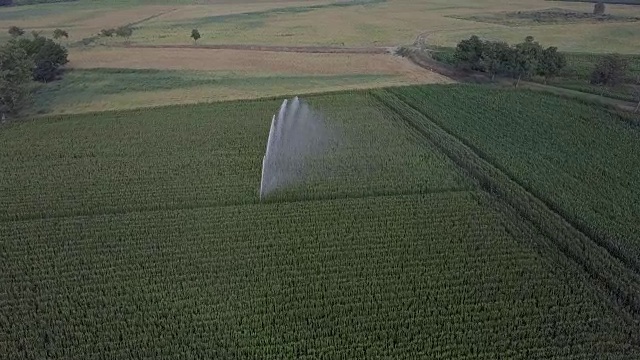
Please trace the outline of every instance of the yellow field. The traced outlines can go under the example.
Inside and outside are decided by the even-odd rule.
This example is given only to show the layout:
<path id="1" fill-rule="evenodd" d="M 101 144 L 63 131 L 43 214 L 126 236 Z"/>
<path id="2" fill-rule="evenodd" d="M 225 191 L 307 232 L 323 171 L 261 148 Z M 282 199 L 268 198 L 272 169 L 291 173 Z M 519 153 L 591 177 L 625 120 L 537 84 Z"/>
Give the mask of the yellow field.
<path id="1" fill-rule="evenodd" d="M 403 58 L 388 54 L 319 54 L 240 50 L 181 49 L 147 48 L 106 48 L 93 50 L 76 52 L 71 55 L 68 67 L 81 69 L 96 68 L 118 68 L 219 71 L 243 74 L 251 74 L 263 72 L 272 74 L 319 75 L 363 74 L 382 75 L 398 75 L 414 82 L 446 82 L 446 77 L 426 71 Z"/>
<path id="2" fill-rule="evenodd" d="M 251 1 L 209 1 L 202 5 L 188 5 L 189 1 L 170 2 L 162 1 L 163 5 L 132 6 L 121 0 L 116 5 L 79 3 L 51 4 L 0 10 L 0 28 L 5 29 L 12 25 L 49 31 L 57 27 L 68 29 L 71 36 L 70 43 L 96 34 L 103 28 L 134 24 L 136 29 L 130 42 L 142 44 L 190 44 L 190 30 L 197 27 L 202 35 L 201 44 L 341 45 L 348 46 L 391 46 L 412 43 L 418 34 L 425 33 L 432 44 L 450 46 L 455 45 L 460 39 L 473 34 L 510 41 L 518 41 L 531 34 L 546 45 L 554 45 L 566 51 L 640 53 L 640 22 L 544 25 L 514 27 L 457 19 L 449 17 L 556 7 L 589 12 L 594 5 L 587 3 L 550 2 L 543 0 L 518 0 L 514 1 L 492 0 L 478 2 L 469 0 L 433 1 L 391 0 L 352 6 L 332 6 L 335 0 Z M 640 6 L 607 5 L 607 13 L 640 17 Z M 123 41 L 123 39 L 98 39 L 97 44 L 106 45 Z"/>
<path id="3" fill-rule="evenodd" d="M 557 7 L 588 12 L 593 8 L 591 4 L 520 0 L 507 3 L 503 1 L 487 1 L 479 4 L 466 0 L 418 2 L 410 0 L 391 0 L 386 2 L 368 5 L 345 7 L 327 7 L 297 13 L 279 12 L 257 14 L 233 18 L 212 18 L 213 13 L 200 6 L 182 8 L 172 13 L 155 18 L 141 24 L 131 40 L 135 43 L 148 44 L 189 44 L 191 28 L 198 28 L 202 35 L 201 44 L 258 44 L 303 45 L 386 46 L 412 43 L 419 33 L 428 33 L 428 39 L 433 45 L 453 46 L 461 39 L 474 34 L 516 43 L 530 34 L 545 44 L 554 45 L 565 51 L 639 53 L 640 49 L 640 22 L 544 25 L 514 27 L 457 19 L 448 16 L 454 16 Z M 640 16 L 640 6 L 607 5 L 608 13 L 636 16 Z M 122 41 L 115 39 L 105 43 Z M 221 12 L 214 15 L 219 16 L 226 14 Z"/>

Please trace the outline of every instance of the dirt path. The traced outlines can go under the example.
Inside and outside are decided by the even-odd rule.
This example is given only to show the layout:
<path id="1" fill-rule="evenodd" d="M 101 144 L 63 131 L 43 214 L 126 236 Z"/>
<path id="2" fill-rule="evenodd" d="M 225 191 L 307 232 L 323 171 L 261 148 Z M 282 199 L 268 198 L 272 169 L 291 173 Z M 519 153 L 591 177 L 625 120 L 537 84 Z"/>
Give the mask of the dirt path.
<path id="1" fill-rule="evenodd" d="M 128 45 L 118 45 L 115 47 L 120 47 L 144 49 L 199 49 L 222 50 L 237 50 L 258 51 L 281 52 L 308 53 L 352 54 L 385 54 L 393 51 L 393 48 L 383 47 L 345 47 L 323 46 L 287 46 L 265 45 L 226 44 L 210 45 L 154 45 L 130 44 Z"/>
<path id="2" fill-rule="evenodd" d="M 599 102 L 603 104 L 613 106 L 625 111 L 633 112 L 638 104 L 630 102 L 598 95 L 565 88 L 561 88 L 553 86 L 530 82 L 521 82 L 522 86 L 534 90 L 549 92 L 561 96 L 567 96 L 589 100 Z"/>

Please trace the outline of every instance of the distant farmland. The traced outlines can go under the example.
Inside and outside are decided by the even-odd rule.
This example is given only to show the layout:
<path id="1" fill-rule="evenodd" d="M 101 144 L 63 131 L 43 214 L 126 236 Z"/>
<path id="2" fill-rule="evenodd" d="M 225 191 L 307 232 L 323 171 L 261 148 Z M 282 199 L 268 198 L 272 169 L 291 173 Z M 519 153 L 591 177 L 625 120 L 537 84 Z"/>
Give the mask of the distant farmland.
<path id="1" fill-rule="evenodd" d="M 260 167 L 271 115 L 278 109 L 281 98 L 52 117 L 0 127 L 0 257 L 0 352 L 10 358 L 210 358 L 488 358 L 638 358 L 640 354 L 640 270 L 638 265 L 640 186 L 640 134 L 624 118 L 595 106 L 523 90 L 499 90 L 463 85 L 433 85 L 315 95 L 306 98 L 349 145 L 330 153 L 325 160 L 333 171 L 280 193 L 261 204 L 258 199 Z"/>

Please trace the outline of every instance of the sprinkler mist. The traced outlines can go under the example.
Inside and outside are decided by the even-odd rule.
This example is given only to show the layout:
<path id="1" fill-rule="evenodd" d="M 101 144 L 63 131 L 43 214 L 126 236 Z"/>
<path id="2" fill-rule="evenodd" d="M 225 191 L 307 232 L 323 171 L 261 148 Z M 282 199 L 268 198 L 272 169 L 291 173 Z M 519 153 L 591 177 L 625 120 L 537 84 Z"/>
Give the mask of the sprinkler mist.
<path id="1" fill-rule="evenodd" d="M 321 154 L 327 147 L 328 136 L 323 117 L 317 112 L 311 109 L 309 105 L 297 97 L 290 100 L 284 100 L 277 114 L 273 116 L 267 142 L 266 151 L 263 159 L 260 189 L 260 199 L 264 200 L 268 194 L 275 190 L 304 181 L 309 174 L 310 166 L 307 161 L 312 157 Z"/>

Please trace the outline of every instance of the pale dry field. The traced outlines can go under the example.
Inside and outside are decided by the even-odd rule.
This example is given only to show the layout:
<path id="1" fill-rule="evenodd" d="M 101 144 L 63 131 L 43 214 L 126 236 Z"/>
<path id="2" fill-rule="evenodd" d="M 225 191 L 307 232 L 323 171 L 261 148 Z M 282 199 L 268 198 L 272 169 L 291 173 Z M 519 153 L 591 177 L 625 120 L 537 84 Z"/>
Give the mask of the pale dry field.
<path id="1" fill-rule="evenodd" d="M 205 7 L 187 6 L 173 13 L 153 19 L 141 25 L 132 38 L 133 43 L 148 44 L 190 44 L 189 33 L 196 26 L 202 34 L 201 44 L 252 44 L 346 46 L 391 46 L 412 43 L 418 34 L 425 33 L 431 44 L 441 46 L 453 46 L 462 39 L 474 34 L 513 42 L 520 41 L 529 34 L 545 44 L 557 46 L 562 50 L 580 52 L 609 52 L 640 53 L 640 22 L 571 23 L 555 25 L 532 25 L 515 27 L 453 18 L 452 16 L 487 14 L 512 11 L 544 9 L 555 7 L 591 13 L 594 4 L 586 3 L 552 2 L 541 0 L 489 1 L 475 2 L 468 0 L 437 1 L 390 0 L 385 2 L 345 7 L 327 7 L 309 10 L 301 9 L 298 13 L 280 12 L 249 14 L 233 18 L 215 17 L 225 14 L 205 11 Z M 616 15 L 640 16 L 640 6 L 607 5 L 607 12 Z"/>
<path id="2" fill-rule="evenodd" d="M 442 46 L 454 46 L 460 39 L 476 34 L 485 37 L 515 42 L 530 34 L 545 44 L 554 45 L 565 51 L 640 53 L 640 22 L 543 25 L 533 25 L 514 27 L 452 18 L 456 16 L 490 14 L 509 11 L 543 9 L 555 7 L 590 12 L 593 5 L 589 3 L 556 2 L 541 0 L 487 0 L 479 2 L 468 0 L 436 0 L 430 1 L 390 0 L 355 6 L 331 6 L 336 0 L 305 0 L 173 1 L 157 1 L 162 5 L 136 5 L 140 2 L 121 0 L 116 2 L 90 3 L 82 1 L 75 2 L 0 9 L 0 30 L 13 25 L 49 32 L 58 27 L 68 30 L 71 37 L 66 43 L 71 44 L 83 38 L 94 36 L 103 28 L 115 27 L 136 23 L 131 42 L 141 44 L 191 44 L 190 31 L 197 27 L 202 35 L 201 44 L 255 44 L 341 46 L 394 46 L 412 43 L 418 34 L 425 33 L 430 44 Z M 640 6 L 608 5 L 606 12 L 617 15 L 640 16 Z M 97 39 L 99 45 L 122 43 L 122 39 Z"/>
<path id="3" fill-rule="evenodd" d="M 71 53 L 69 67 L 81 69 L 98 68 L 118 68 L 217 71 L 244 74 L 267 73 L 273 74 L 316 75 L 346 75 L 361 74 L 384 75 L 397 75 L 413 83 L 441 83 L 449 81 L 446 77 L 423 69 L 403 58 L 389 54 L 320 54 L 240 50 L 185 49 L 143 48 L 100 48 L 95 50 L 80 51 Z"/>

